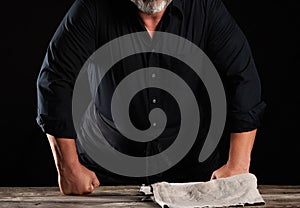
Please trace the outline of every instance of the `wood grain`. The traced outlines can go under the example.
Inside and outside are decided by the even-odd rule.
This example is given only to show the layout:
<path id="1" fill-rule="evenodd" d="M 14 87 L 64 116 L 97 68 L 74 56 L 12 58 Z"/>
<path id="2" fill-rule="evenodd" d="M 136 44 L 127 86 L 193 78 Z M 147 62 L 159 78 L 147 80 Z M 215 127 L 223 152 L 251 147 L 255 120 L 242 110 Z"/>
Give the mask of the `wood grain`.
<path id="1" fill-rule="evenodd" d="M 15 208 L 19 207 L 30 208 L 72 208 L 117 208 L 121 207 L 136 208 L 159 208 L 158 205 L 150 201 L 142 201 L 144 197 L 139 191 L 139 186 L 101 186 L 95 190 L 92 194 L 81 196 L 66 196 L 60 193 L 58 187 L 0 187 L 0 207 L 8 208 Z M 251 208 L 255 207 L 260 208 L 277 208 L 281 207 L 300 208 L 300 186 L 286 186 L 264 185 L 260 185 L 258 188 L 267 204 L 259 206 L 247 206 Z"/>

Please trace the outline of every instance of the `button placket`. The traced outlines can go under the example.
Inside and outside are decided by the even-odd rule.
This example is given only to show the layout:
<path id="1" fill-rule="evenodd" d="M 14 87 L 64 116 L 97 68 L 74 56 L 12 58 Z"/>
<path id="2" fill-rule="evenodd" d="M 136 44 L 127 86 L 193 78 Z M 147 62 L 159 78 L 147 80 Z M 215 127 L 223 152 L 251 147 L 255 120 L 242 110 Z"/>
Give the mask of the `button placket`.
<path id="1" fill-rule="evenodd" d="M 156 105 L 158 102 L 159 96 L 157 90 L 153 91 L 149 94 L 150 98 L 149 96 L 149 100 L 151 103 L 151 105 L 155 105 L 156 108 L 158 106 Z M 150 71 L 150 82 L 152 83 L 156 83 L 158 81 L 157 72 L 158 69 L 154 68 L 151 68 Z"/>
<path id="2" fill-rule="evenodd" d="M 159 65 L 159 55 L 156 53 L 154 48 L 152 48 L 149 58 L 149 64 L 150 68 L 149 69 L 148 78 L 149 82 L 155 85 L 159 80 L 159 69 L 155 68 Z M 150 108 L 151 109 L 153 109 L 159 107 L 160 92 L 159 91 L 157 88 L 153 89 L 153 88 L 149 90 L 149 95 L 148 100 Z M 153 121 L 151 125 L 153 126 L 151 127 L 157 128 L 157 125 L 158 121 Z"/>

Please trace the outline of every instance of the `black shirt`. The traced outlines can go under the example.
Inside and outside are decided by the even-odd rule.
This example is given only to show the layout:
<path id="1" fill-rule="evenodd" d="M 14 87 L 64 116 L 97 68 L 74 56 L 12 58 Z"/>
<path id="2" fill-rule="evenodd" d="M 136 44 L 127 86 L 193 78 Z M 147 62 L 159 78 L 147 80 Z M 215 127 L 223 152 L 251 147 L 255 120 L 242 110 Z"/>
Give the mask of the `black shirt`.
<path id="1" fill-rule="evenodd" d="M 146 30 L 134 4 L 128 0 L 76 0 L 64 18 L 50 43 L 37 81 L 38 101 L 38 109 L 37 122 L 45 132 L 60 138 L 76 138 L 76 134 L 72 120 L 72 93 L 77 76 L 85 61 L 99 48 L 110 41 L 123 35 Z M 218 71 L 225 87 L 228 108 L 226 126 L 230 132 L 242 132 L 252 130 L 260 126 L 265 104 L 261 99 L 261 88 L 259 78 L 249 45 L 245 36 L 227 10 L 221 0 L 173 0 L 167 9 L 158 25 L 157 30 L 178 35 L 194 43 L 206 53 Z M 142 147 L 133 145 L 114 129 L 110 122 L 113 123 L 110 110 L 110 105 L 112 93 L 120 81 L 133 71 L 142 68 L 154 66 L 172 70 L 186 81 L 200 100 L 201 122 L 201 131 L 198 138 L 203 138 L 207 132 L 209 124 L 210 109 L 209 100 L 205 88 L 202 83 L 185 64 L 171 57 L 156 53 L 145 53 L 129 57 L 118 63 L 110 70 L 99 88 L 98 112 L 108 120 L 102 124 L 108 138 L 114 146 L 124 152 L 134 155 L 143 155 Z M 149 127 L 148 115 L 151 109 L 159 107 L 163 109 L 168 117 L 167 126 L 162 136 L 166 138 L 175 136 L 180 119 L 179 113 L 175 100 L 166 92 L 159 89 L 145 89 L 136 95 L 131 103 L 129 111 L 132 122 L 138 129 L 145 129 Z"/>

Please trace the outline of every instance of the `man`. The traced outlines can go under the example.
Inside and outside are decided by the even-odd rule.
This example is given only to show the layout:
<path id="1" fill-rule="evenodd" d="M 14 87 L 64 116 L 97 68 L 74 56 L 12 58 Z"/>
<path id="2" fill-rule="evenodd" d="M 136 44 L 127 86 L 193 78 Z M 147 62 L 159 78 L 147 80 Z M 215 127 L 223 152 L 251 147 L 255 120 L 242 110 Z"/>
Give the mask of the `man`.
<path id="1" fill-rule="evenodd" d="M 261 99 L 259 79 L 247 40 L 220 0 L 106 0 L 102 1 L 92 0 L 76 0 L 72 7 L 63 20 L 50 43 L 37 83 L 38 91 L 38 123 L 47 135 L 53 154 L 58 173 L 60 190 L 65 194 L 81 194 L 90 193 L 100 184 L 99 179 L 104 184 L 130 184 L 165 180 L 174 181 L 190 181 L 220 178 L 249 172 L 251 155 L 257 129 L 260 125 L 262 115 L 265 105 Z M 197 157 L 207 130 L 207 121 L 202 125 L 203 130 L 192 150 L 179 164 L 164 173 L 151 177 L 134 179 L 114 174 L 100 167 L 94 162 L 76 140 L 76 134 L 72 121 L 72 92 L 76 78 L 82 66 L 92 53 L 109 41 L 124 35 L 142 31 L 147 31 L 152 39 L 156 31 L 168 32 L 180 36 L 193 42 L 207 54 L 217 69 L 224 84 L 228 102 L 228 115 L 224 137 L 224 141 L 230 141 L 230 148 L 225 151 L 226 155 L 225 164 L 221 149 L 217 149 L 213 155 L 202 164 L 197 163 Z M 129 74 L 132 67 L 140 68 L 152 66 L 175 68 L 186 80 L 190 81 L 195 91 L 199 92 L 198 97 L 204 100 L 201 112 L 207 120 L 209 115 L 205 113 L 209 101 L 205 101 L 205 92 L 198 87 L 202 81 L 193 80 L 193 75 L 182 69 L 187 66 L 175 67 L 183 64 L 171 58 L 158 54 L 143 54 L 134 56 L 115 66 L 118 70 L 111 70 L 106 83 L 101 89 L 99 95 L 101 101 L 98 106 L 100 115 L 109 119 L 101 124 L 108 134 L 107 139 L 112 141 L 117 149 L 131 155 L 143 156 L 146 147 L 139 144 L 131 145 L 127 142 L 117 143 L 124 138 L 109 124 L 112 122 L 108 98 L 118 82 Z M 149 122 L 145 116 L 139 116 L 155 107 L 163 108 L 171 118 L 167 128 L 166 138 L 170 138 L 175 134 L 172 128 L 178 126 L 179 117 L 173 114 L 175 107 L 164 107 L 165 105 L 176 106 L 168 95 L 156 89 L 148 89 L 133 102 L 132 122 L 142 129 L 147 127 Z M 151 147 L 149 151 L 159 151 L 155 147 Z M 171 138 L 168 143 L 173 142 Z"/>

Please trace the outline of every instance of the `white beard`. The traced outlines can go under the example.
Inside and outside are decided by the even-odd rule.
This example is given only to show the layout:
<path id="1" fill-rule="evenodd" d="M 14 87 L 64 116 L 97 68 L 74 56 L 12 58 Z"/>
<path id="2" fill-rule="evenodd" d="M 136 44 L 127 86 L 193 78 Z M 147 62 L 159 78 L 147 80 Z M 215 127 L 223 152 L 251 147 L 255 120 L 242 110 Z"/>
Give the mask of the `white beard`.
<path id="1" fill-rule="evenodd" d="M 170 4 L 172 0 L 131 0 L 138 8 L 141 11 L 147 14 L 153 14 L 161 11 L 165 8 Z"/>

